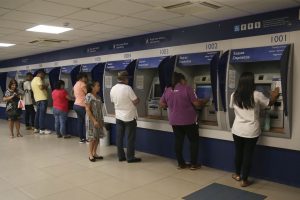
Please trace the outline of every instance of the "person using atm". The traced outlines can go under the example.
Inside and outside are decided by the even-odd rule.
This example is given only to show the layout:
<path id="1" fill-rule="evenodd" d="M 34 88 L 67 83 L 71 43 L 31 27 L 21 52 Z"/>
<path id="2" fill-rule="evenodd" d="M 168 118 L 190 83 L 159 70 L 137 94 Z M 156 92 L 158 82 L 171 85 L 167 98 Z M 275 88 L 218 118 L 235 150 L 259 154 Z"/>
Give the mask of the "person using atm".
<path id="1" fill-rule="evenodd" d="M 168 114 L 169 122 L 173 129 L 175 136 L 175 149 L 178 165 L 178 169 L 190 168 L 191 170 L 195 170 L 200 168 L 201 166 L 198 162 L 199 135 L 198 131 L 197 116 L 197 112 L 195 108 L 198 108 L 204 106 L 208 100 L 204 100 L 198 99 L 192 87 L 187 85 L 186 77 L 181 73 L 174 72 L 172 80 L 172 86 L 165 89 L 164 93 L 160 100 L 160 106 L 163 108 L 168 108 Z M 190 142 L 190 147 L 191 161 L 190 165 L 186 163 L 184 159 L 182 154 L 185 136 L 187 136 Z"/>
<path id="2" fill-rule="evenodd" d="M 241 186 L 246 187 L 252 184 L 252 182 L 248 181 L 252 160 L 252 156 L 258 139 L 261 133 L 261 129 L 259 117 L 260 109 L 268 106 L 272 106 L 276 101 L 279 95 L 279 88 L 277 87 L 271 93 L 270 98 L 268 98 L 261 92 L 255 91 L 254 74 L 251 72 L 245 72 L 241 74 L 237 87 L 235 91 L 231 96 L 229 107 L 234 109 L 235 119 L 232 128 L 233 138 L 235 146 L 235 173 L 231 177 L 237 181 L 241 181 Z"/>

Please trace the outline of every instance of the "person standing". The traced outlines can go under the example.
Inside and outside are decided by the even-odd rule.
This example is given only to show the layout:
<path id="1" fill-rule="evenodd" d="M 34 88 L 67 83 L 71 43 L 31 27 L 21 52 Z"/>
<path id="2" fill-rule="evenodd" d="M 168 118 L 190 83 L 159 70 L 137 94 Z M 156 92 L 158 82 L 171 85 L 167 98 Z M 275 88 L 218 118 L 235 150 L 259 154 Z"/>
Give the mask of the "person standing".
<path id="1" fill-rule="evenodd" d="M 97 149 L 99 144 L 99 140 L 105 136 L 104 129 L 104 121 L 102 111 L 102 103 L 101 98 L 97 95 L 100 90 L 100 86 L 99 82 L 95 81 L 92 82 L 87 85 L 87 94 L 85 98 L 86 108 L 86 137 L 88 138 L 89 142 L 89 159 L 91 162 L 95 162 L 97 160 L 101 160 L 104 158 L 101 156 L 97 155 Z"/>
<path id="2" fill-rule="evenodd" d="M 65 82 L 61 80 L 59 80 L 56 84 L 54 89 L 52 93 L 53 105 L 53 112 L 55 120 L 55 128 L 58 139 L 59 138 L 63 137 L 64 138 L 70 138 L 71 136 L 67 134 L 66 133 L 66 125 L 68 114 L 69 99 L 70 101 L 71 99 L 67 92 L 64 88 L 65 86 Z"/>
<path id="3" fill-rule="evenodd" d="M 180 73 L 174 72 L 172 80 L 172 87 L 166 88 L 160 100 L 160 106 L 163 108 L 168 108 L 168 114 L 169 122 L 172 127 L 175 137 L 175 149 L 178 165 L 178 169 L 183 169 L 188 167 L 192 170 L 196 170 L 202 166 L 198 163 L 198 159 L 199 137 L 197 119 L 197 113 L 195 107 L 200 107 L 206 104 L 207 100 L 202 100 L 198 99 L 192 87 L 188 86 L 184 75 Z M 186 135 L 189 139 L 190 145 L 190 154 L 191 162 L 189 166 L 184 159 L 182 154 L 184 143 L 184 139 Z"/>
<path id="4" fill-rule="evenodd" d="M 29 72 L 26 75 L 26 80 L 23 84 L 24 95 L 25 111 L 25 119 L 26 129 L 29 130 L 33 129 L 34 128 L 35 112 L 33 104 L 33 93 L 31 87 L 31 82 L 33 78 L 33 74 Z"/>
<path id="5" fill-rule="evenodd" d="M 114 105 L 115 109 L 116 124 L 117 132 L 117 143 L 118 157 L 120 162 L 125 161 L 129 163 L 141 162 L 141 158 L 135 157 L 135 144 L 137 120 L 137 111 L 136 106 L 139 102 L 139 98 L 135 94 L 131 87 L 128 85 L 129 81 L 128 72 L 126 71 L 122 71 L 118 73 L 118 83 L 111 88 L 110 94 L 111 100 Z M 127 135 L 127 155 L 126 157 L 123 146 L 123 142 L 125 134 Z"/>
<path id="6" fill-rule="evenodd" d="M 36 109 L 35 122 L 35 127 L 34 132 L 42 135 L 45 134 L 49 134 L 52 132 L 48 130 L 46 130 L 45 125 L 46 115 L 48 104 L 48 89 L 49 85 L 44 83 L 44 79 L 46 74 L 44 70 L 38 70 L 36 75 L 31 82 L 31 87 L 34 95 L 34 99 L 36 103 L 37 111 Z"/>
<path id="7" fill-rule="evenodd" d="M 20 106 L 18 105 L 21 98 L 21 94 L 19 90 L 16 88 L 18 88 L 18 84 L 16 80 L 12 79 L 9 83 L 8 88 L 6 91 L 4 96 L 3 99 L 6 103 L 6 111 L 9 123 L 9 126 L 11 134 L 10 137 L 13 138 L 14 138 L 14 126 L 15 126 L 17 133 L 17 137 L 23 137 L 20 132 L 20 117 L 22 113 L 22 108 L 18 107 Z"/>
<path id="8" fill-rule="evenodd" d="M 271 97 L 267 98 L 264 94 L 255 90 L 254 78 L 254 74 L 251 72 L 245 72 L 241 74 L 237 87 L 235 91 L 231 96 L 229 107 L 234 109 L 235 117 L 234 122 L 232 128 L 233 138 L 235 146 L 235 173 L 231 177 L 237 181 L 241 181 L 241 186 L 246 187 L 252 184 L 252 182 L 248 181 L 252 160 L 252 156 L 254 152 L 257 141 L 261 133 L 260 122 L 259 117 L 260 109 L 268 107 L 273 105 L 276 101 L 279 95 L 279 88 L 275 88 L 275 90 L 271 93 Z"/>
<path id="9" fill-rule="evenodd" d="M 77 115 L 78 127 L 77 131 L 78 129 L 80 139 L 79 143 L 84 143 L 88 142 L 86 138 L 85 127 L 85 117 L 86 113 L 85 104 L 85 97 L 87 93 L 87 87 L 88 77 L 86 73 L 80 73 L 77 78 L 77 81 L 73 88 L 74 92 L 75 100 L 73 108 Z"/>

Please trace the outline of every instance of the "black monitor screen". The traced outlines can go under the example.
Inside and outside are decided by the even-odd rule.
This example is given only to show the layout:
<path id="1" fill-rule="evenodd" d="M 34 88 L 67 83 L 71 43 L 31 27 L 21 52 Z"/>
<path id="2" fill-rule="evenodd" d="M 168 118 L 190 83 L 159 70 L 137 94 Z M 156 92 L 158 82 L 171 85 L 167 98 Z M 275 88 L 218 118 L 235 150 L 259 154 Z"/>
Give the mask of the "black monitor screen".
<path id="1" fill-rule="evenodd" d="M 212 95 L 212 89 L 211 85 L 197 85 L 196 88 L 196 94 L 198 98 L 203 99 L 211 99 Z"/>
<path id="2" fill-rule="evenodd" d="M 266 97 L 270 97 L 271 87 L 271 85 L 269 84 L 256 84 L 256 91 L 262 92 Z"/>
<path id="3" fill-rule="evenodd" d="M 156 97 L 161 97 L 162 95 L 161 88 L 159 84 L 154 84 L 154 92 L 153 90 L 154 97 L 153 95 L 154 99 Z"/>

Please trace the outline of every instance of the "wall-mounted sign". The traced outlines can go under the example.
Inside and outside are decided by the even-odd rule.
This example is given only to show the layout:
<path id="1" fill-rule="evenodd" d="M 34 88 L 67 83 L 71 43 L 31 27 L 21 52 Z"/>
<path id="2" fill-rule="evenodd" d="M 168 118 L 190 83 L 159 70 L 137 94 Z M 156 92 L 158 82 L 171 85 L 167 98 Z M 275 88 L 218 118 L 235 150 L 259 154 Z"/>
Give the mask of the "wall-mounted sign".
<path id="1" fill-rule="evenodd" d="M 203 65 L 209 65 L 211 61 L 216 54 L 220 54 L 220 52 L 218 51 L 215 51 L 211 52 L 205 52 L 199 53 L 183 54 L 178 56 L 177 62 L 177 66 L 180 67 L 190 66 Z"/>
<path id="2" fill-rule="evenodd" d="M 66 74 L 70 74 L 72 70 L 77 66 L 73 65 L 70 65 L 72 66 L 63 66 L 61 69 L 61 73 Z"/>
<path id="3" fill-rule="evenodd" d="M 106 69 L 111 70 L 125 70 L 127 66 L 131 63 L 131 60 L 122 60 L 118 61 L 114 61 L 108 62 L 106 64 Z"/>
<path id="4" fill-rule="evenodd" d="M 252 62 L 271 61 L 280 61 L 284 51 L 289 45 L 278 45 L 276 46 L 270 46 L 251 48 L 239 49 L 235 49 L 231 51 L 230 62 L 231 64 L 248 62 Z"/>
<path id="5" fill-rule="evenodd" d="M 162 60 L 166 58 L 167 57 L 152 57 L 148 58 L 144 58 L 138 59 L 137 69 L 141 69 L 158 68 Z"/>
<path id="6" fill-rule="evenodd" d="M 84 72 L 88 73 L 92 71 L 93 69 L 97 64 L 98 63 L 93 63 L 89 64 L 82 64 L 81 69 L 82 72 Z"/>
<path id="7" fill-rule="evenodd" d="M 101 47 L 100 46 L 96 46 L 94 47 L 89 47 L 86 49 L 86 53 L 88 54 L 91 53 L 95 53 L 100 51 L 101 49 Z"/>

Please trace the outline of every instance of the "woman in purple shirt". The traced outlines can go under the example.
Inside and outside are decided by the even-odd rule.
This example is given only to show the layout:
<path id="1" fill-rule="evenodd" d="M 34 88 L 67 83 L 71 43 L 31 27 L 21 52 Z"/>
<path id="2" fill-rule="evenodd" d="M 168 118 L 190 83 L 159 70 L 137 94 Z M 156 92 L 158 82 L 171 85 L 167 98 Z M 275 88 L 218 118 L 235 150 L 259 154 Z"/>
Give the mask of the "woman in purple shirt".
<path id="1" fill-rule="evenodd" d="M 204 105 L 205 101 L 198 99 L 192 87 L 188 86 L 184 75 L 180 73 L 174 72 L 172 82 L 172 87 L 166 88 L 163 95 L 160 100 L 160 106 L 164 108 L 168 108 L 168 112 L 169 122 L 172 126 L 175 137 L 175 147 L 176 155 L 178 163 L 178 169 L 183 169 L 188 167 L 192 170 L 196 170 L 202 166 L 198 163 L 198 159 L 199 137 L 197 121 L 197 113 L 194 107 L 200 107 Z M 182 154 L 185 136 L 187 136 L 190 142 L 191 164 L 190 166 L 186 164 Z"/>

